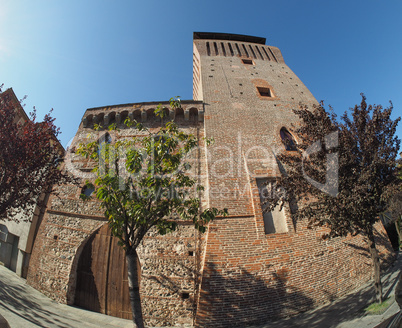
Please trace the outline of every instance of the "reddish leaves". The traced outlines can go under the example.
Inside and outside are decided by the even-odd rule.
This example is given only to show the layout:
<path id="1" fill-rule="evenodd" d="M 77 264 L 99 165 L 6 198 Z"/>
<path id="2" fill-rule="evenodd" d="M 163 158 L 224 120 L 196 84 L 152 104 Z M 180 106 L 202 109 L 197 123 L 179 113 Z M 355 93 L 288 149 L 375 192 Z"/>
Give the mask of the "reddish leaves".
<path id="1" fill-rule="evenodd" d="M 31 219 L 28 215 L 36 204 L 43 205 L 42 202 L 46 193 L 51 191 L 53 185 L 73 180 L 59 169 L 64 154 L 64 150 L 57 139 L 60 130 L 53 124 L 55 119 L 51 117 L 50 113 L 46 115 L 43 122 L 37 123 L 35 109 L 28 118 L 11 88 L 2 93 L 0 89 L 0 213 L 0 218 L 18 221 L 16 213 L 24 213 L 22 220 L 26 221 Z"/>

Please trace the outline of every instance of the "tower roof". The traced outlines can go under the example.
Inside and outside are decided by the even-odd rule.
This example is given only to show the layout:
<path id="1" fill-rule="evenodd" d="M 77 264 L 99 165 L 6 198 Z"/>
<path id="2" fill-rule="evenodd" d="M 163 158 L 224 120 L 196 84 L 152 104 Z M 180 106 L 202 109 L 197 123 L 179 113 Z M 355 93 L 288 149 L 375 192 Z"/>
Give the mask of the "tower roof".
<path id="1" fill-rule="evenodd" d="M 236 34 L 221 33 L 209 32 L 194 32 L 193 34 L 193 38 L 194 40 L 198 39 L 217 40 L 224 40 L 239 41 L 252 43 L 261 44 L 265 45 L 266 41 L 266 38 L 251 36 Z"/>

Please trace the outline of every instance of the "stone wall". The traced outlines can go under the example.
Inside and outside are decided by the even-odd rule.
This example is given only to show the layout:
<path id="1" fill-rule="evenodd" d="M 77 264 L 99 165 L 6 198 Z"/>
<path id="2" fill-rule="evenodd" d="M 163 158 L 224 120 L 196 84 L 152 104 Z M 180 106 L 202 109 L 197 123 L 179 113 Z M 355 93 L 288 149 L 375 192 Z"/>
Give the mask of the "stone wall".
<path id="1" fill-rule="evenodd" d="M 107 223 L 98 202 L 93 199 L 85 202 L 79 198 L 86 180 L 93 178 L 91 171 L 93 163 L 76 154 L 77 147 L 80 143 L 96 140 L 105 134 L 106 130 L 95 131 L 91 128 L 95 122 L 101 123 L 107 113 L 113 113 L 110 123 L 116 122 L 116 114 L 123 113 L 119 125 L 121 129 L 116 135 L 111 134 L 112 139 L 128 138 L 145 133 L 132 129 L 124 128 L 123 120 L 137 110 L 148 115 L 142 122 L 151 129 L 158 129 L 161 123 L 152 116 L 149 109 L 154 110 L 156 104 L 148 103 L 144 105 L 123 105 L 110 108 L 92 109 L 87 111 L 76 135 L 67 153 L 66 164 L 67 169 L 81 179 L 81 186 L 67 185 L 59 187 L 51 197 L 35 243 L 27 281 L 31 285 L 53 299 L 61 303 L 74 304 L 78 262 L 81 252 L 89 238 L 102 226 Z M 141 290 L 144 318 L 147 325 L 156 326 L 185 324 L 192 325 L 195 312 L 195 299 L 199 285 L 201 253 L 200 246 L 201 237 L 191 224 L 184 223 L 174 232 L 161 237 L 155 230 L 149 231 L 138 249 L 141 268 Z M 198 177 L 200 183 L 205 184 L 206 178 L 199 173 L 205 170 L 206 162 L 203 138 L 204 134 L 199 115 L 204 108 L 201 102 L 184 102 L 182 111 L 175 113 L 174 119 L 183 132 L 196 135 L 200 140 L 200 148 L 192 154 L 193 174 Z M 203 200 L 203 206 L 207 205 Z"/>

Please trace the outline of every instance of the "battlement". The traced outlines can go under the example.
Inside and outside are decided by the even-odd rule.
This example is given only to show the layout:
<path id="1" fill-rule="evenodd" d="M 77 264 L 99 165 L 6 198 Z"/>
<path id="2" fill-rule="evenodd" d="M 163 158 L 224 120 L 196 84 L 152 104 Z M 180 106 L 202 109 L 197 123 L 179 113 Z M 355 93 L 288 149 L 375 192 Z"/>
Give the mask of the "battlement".
<path id="1" fill-rule="evenodd" d="M 193 35 L 193 39 L 196 40 L 204 39 L 205 40 L 220 40 L 235 41 L 253 43 L 265 45 L 266 39 L 266 38 L 261 37 L 249 36 L 245 35 L 235 34 L 208 32 L 194 32 Z"/>
<path id="2" fill-rule="evenodd" d="M 209 61 L 213 61 L 217 59 L 229 63 L 233 60 L 237 60 L 239 64 L 253 65 L 257 62 L 276 64 L 285 64 L 281 51 L 275 47 L 265 45 L 266 38 L 234 34 L 198 32 L 194 32 L 193 39 L 193 98 L 196 100 L 203 100 L 203 88 L 201 74 L 201 66 L 202 57 L 205 66 L 210 66 Z"/>
<path id="3" fill-rule="evenodd" d="M 92 128 L 95 123 L 105 127 L 113 123 L 119 125 L 123 124 L 127 117 L 133 120 L 136 120 L 143 123 L 160 121 L 160 118 L 155 117 L 154 111 L 160 103 L 167 110 L 166 116 L 169 120 L 182 121 L 188 124 L 193 123 L 202 122 L 204 119 L 204 109 L 202 101 L 183 100 L 181 103 L 182 107 L 175 110 L 169 109 L 169 102 L 146 102 L 126 104 L 101 107 L 87 109 L 82 119 L 82 128 Z"/>
<path id="4" fill-rule="evenodd" d="M 280 51 L 278 48 L 265 45 L 266 40 L 265 38 L 235 34 L 199 32 L 194 32 L 193 39 L 199 55 L 203 56 L 216 56 L 233 57 L 252 58 L 250 59 L 273 61 L 279 63 L 284 63 L 284 61 Z"/>

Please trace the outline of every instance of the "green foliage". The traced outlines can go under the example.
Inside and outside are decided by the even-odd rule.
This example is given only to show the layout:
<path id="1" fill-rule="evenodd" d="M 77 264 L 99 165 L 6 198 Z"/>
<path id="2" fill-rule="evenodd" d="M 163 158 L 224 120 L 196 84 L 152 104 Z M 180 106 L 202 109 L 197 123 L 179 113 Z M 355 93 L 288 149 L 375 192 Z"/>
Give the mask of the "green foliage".
<path id="1" fill-rule="evenodd" d="M 119 132 L 114 124 L 108 129 L 114 133 L 114 142 L 99 145 L 96 140 L 79 146 L 77 152 L 83 156 L 92 159 L 96 164 L 94 170 L 97 176 L 94 182 L 96 189 L 96 196 L 104 209 L 113 235 L 119 238 L 122 246 L 126 249 L 136 249 L 144 236 L 150 228 L 156 227 L 159 233 L 163 235 L 176 229 L 180 221 L 191 221 L 199 231 L 204 232 L 208 223 L 218 215 L 227 216 L 227 209 L 219 210 L 214 208 L 201 210 L 201 202 L 198 196 L 199 191 L 203 190 L 202 186 L 198 185 L 196 177 L 191 171 L 191 162 L 194 158 L 195 151 L 199 144 L 199 140 L 192 135 L 187 134 L 180 130 L 173 121 L 168 121 L 156 129 L 151 129 L 136 121 L 127 118 L 124 123 L 130 128 L 136 129 L 141 136 L 120 139 Z M 155 115 L 160 118 L 162 122 L 168 111 L 166 107 L 159 105 L 155 111 Z M 180 99 L 177 97 L 170 100 L 170 106 L 172 110 L 180 108 Z"/>

